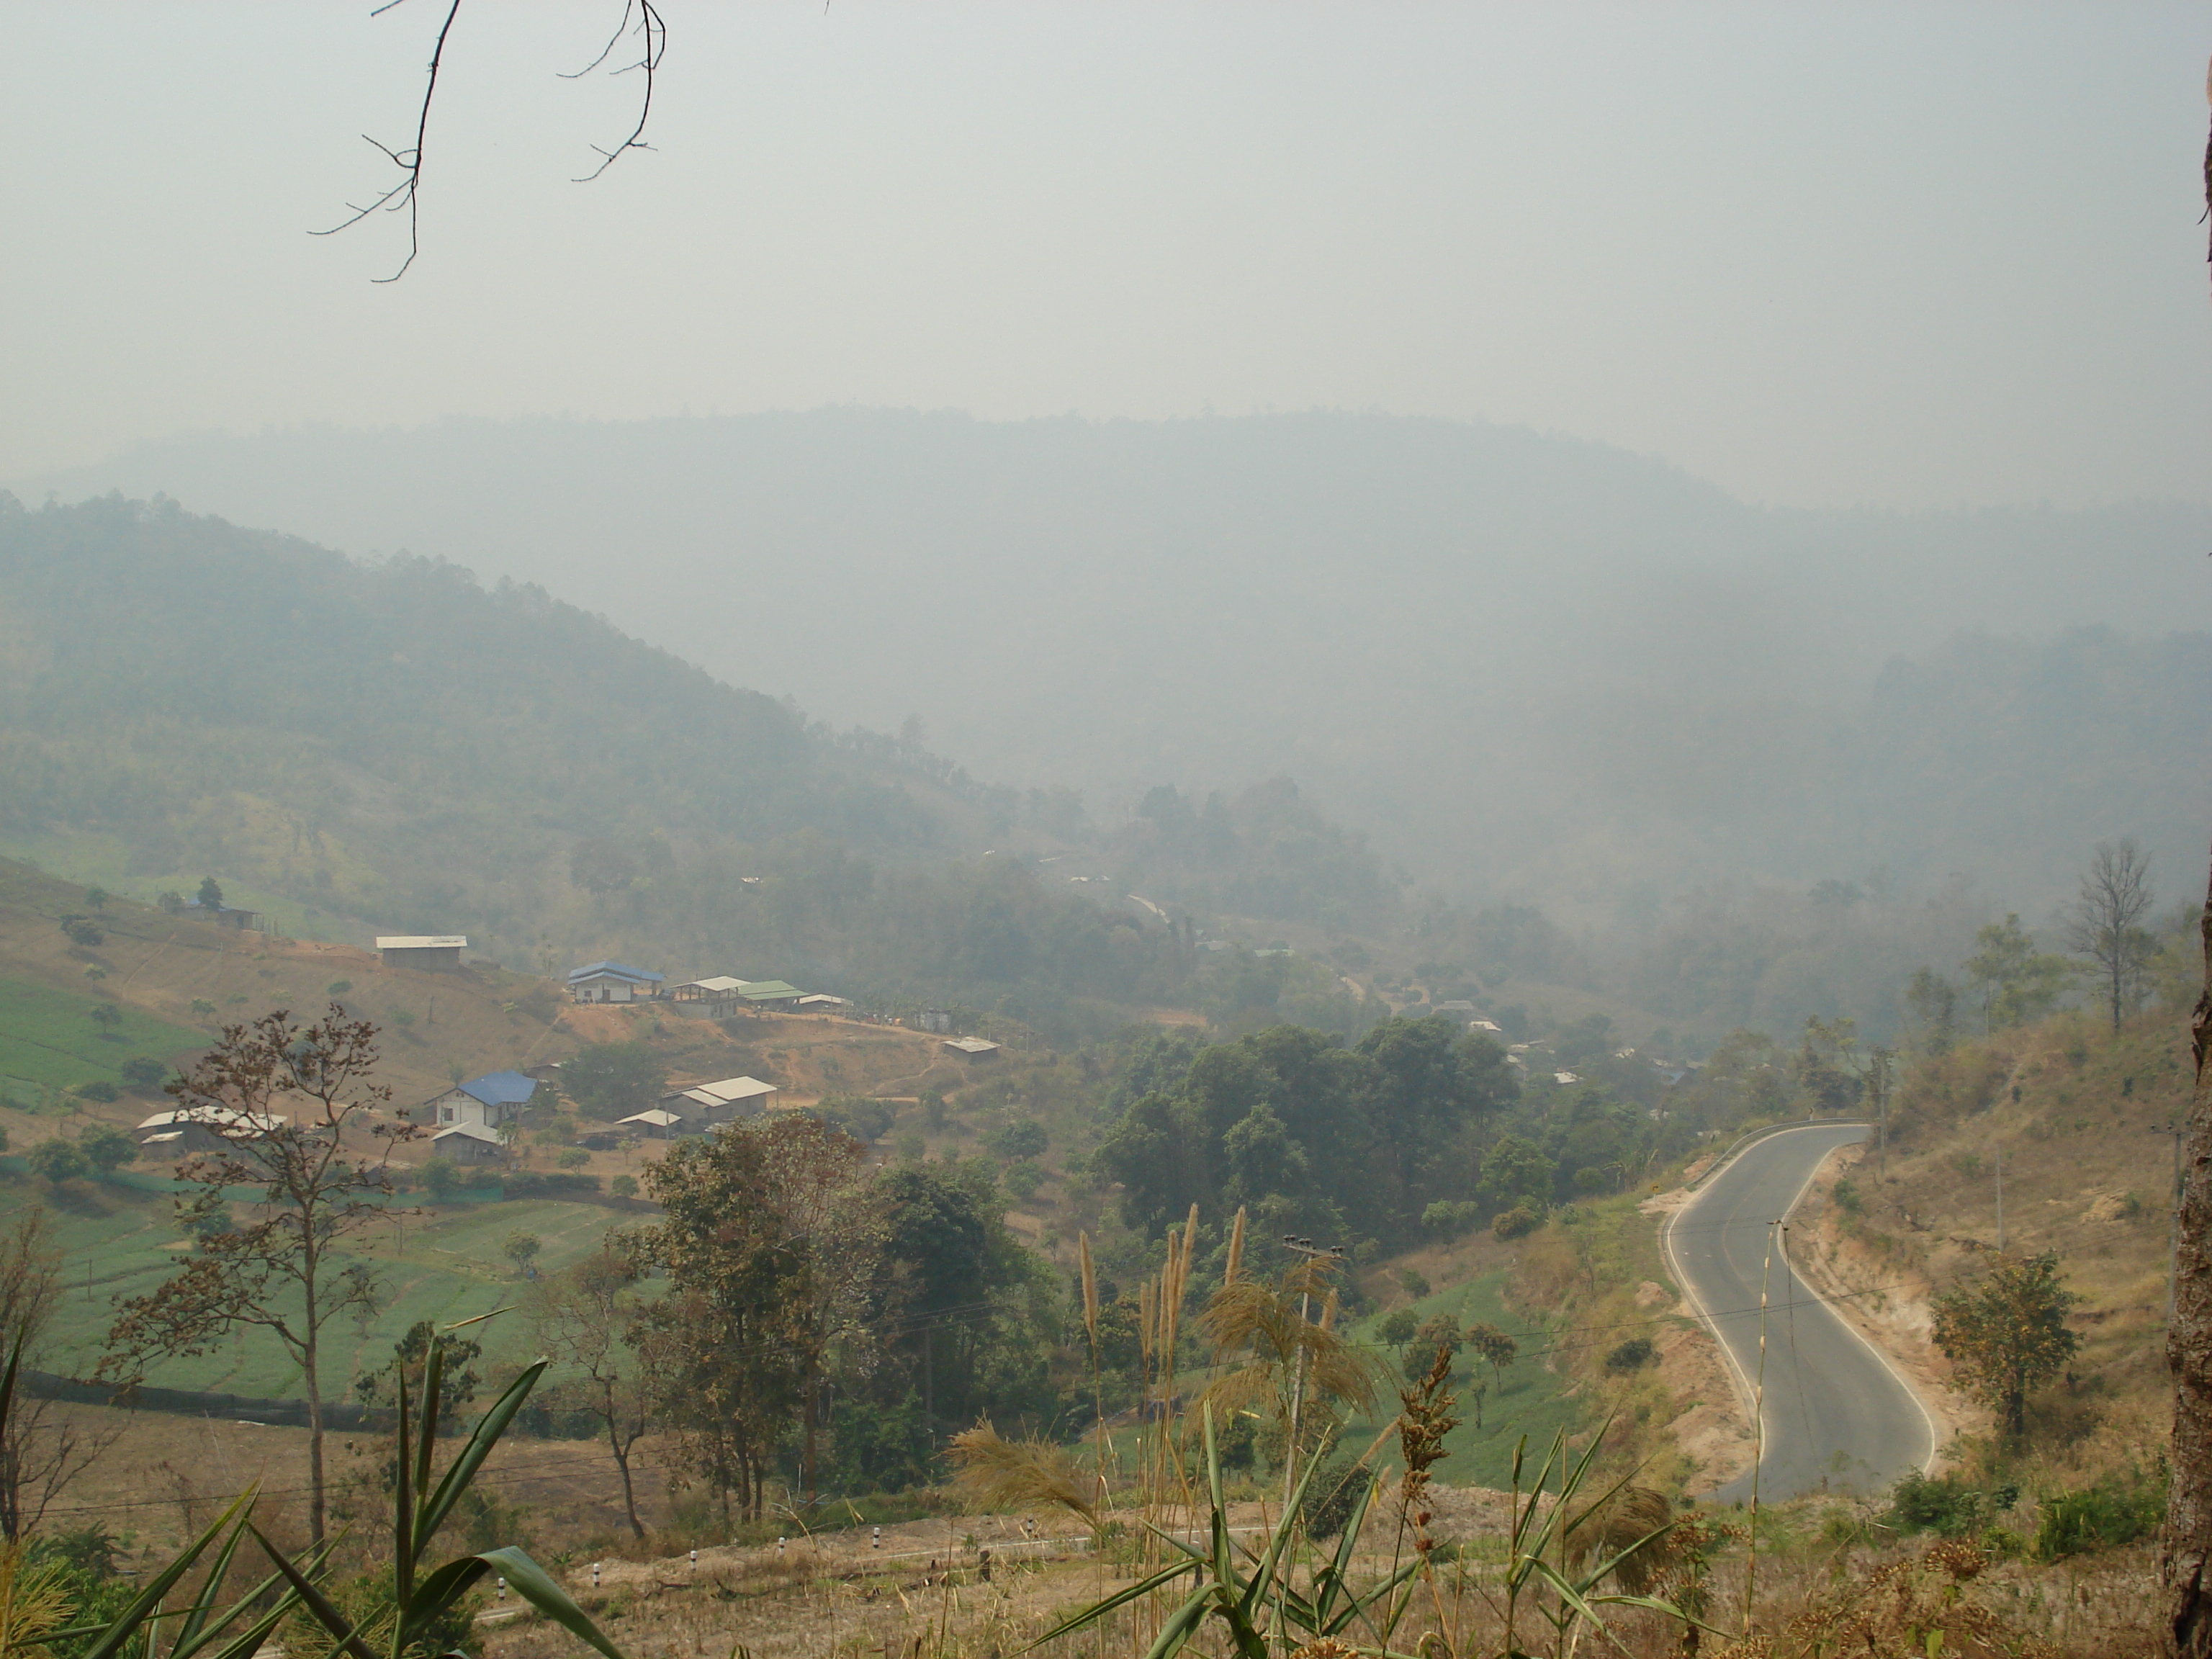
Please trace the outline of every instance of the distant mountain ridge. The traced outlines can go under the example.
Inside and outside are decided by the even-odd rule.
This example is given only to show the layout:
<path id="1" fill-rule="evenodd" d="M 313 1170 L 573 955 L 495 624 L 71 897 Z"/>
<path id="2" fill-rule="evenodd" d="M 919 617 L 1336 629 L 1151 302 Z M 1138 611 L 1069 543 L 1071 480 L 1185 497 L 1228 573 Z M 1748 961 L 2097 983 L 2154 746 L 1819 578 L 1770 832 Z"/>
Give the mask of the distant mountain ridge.
<path id="1" fill-rule="evenodd" d="M 405 432 L 303 431 L 173 442 L 42 483 L 70 492 L 120 485 L 364 552 L 402 547 L 546 586 L 730 680 L 789 694 L 835 722 L 914 729 L 985 777 L 1079 787 L 1109 823 L 1165 784 L 1198 798 L 1284 775 L 1419 879 L 1469 896 L 1534 899 L 1589 926 L 1712 879 L 1887 876 L 1923 888 L 1954 871 L 1984 871 L 2031 910 L 2062 896 L 2088 841 L 2136 833 L 2170 866 L 2196 862 L 2212 806 L 2212 742 L 2163 714 L 2202 696 L 2202 635 L 2137 641 L 2203 619 L 2212 510 L 2176 503 L 1905 514 L 1759 509 L 1660 462 L 1565 438 L 1475 423 L 1332 413 L 1172 422 L 978 422 L 954 414 L 852 409 L 697 420 L 449 422 Z M 2053 672 L 2075 674 L 2082 699 L 2039 703 L 2060 726 L 2029 734 L 2002 712 Z M 1931 764 L 1934 732 L 1948 732 L 1943 780 L 1893 775 L 1894 766 Z"/>

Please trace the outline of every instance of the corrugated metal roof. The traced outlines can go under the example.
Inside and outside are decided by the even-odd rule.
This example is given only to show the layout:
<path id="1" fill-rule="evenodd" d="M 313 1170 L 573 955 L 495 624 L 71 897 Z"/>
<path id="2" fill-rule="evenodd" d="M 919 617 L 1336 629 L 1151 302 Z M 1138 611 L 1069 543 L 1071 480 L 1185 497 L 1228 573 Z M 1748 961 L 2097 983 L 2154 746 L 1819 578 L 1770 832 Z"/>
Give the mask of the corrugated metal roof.
<path id="1" fill-rule="evenodd" d="M 738 1100 L 758 1097 L 779 1092 L 778 1086 L 749 1076 L 734 1078 L 690 1085 L 680 1091 L 689 1098 L 701 1099 L 702 1103 L 727 1103 Z"/>
<path id="2" fill-rule="evenodd" d="M 652 1127 L 668 1127 L 680 1124 L 683 1120 L 676 1115 L 658 1108 L 638 1113 L 617 1121 L 617 1124 L 642 1123 Z"/>
<path id="3" fill-rule="evenodd" d="M 487 1105 L 510 1104 L 528 1102 L 538 1087 L 534 1080 L 514 1070 L 504 1070 L 466 1081 L 458 1085 L 460 1091 Z"/>
<path id="4" fill-rule="evenodd" d="M 568 982 L 574 984 L 586 978 L 604 976 L 623 978 L 639 982 L 660 983 L 665 979 L 663 975 L 612 961 L 601 961 L 574 969 L 568 974 Z"/>
<path id="5" fill-rule="evenodd" d="M 461 1122 L 438 1130 L 431 1137 L 433 1143 L 448 1137 L 457 1135 L 474 1140 L 495 1145 L 502 1145 L 501 1139 L 497 1131 L 482 1124 L 471 1122 Z"/>
<path id="6" fill-rule="evenodd" d="M 970 1036 L 948 1039 L 942 1046 L 967 1054 L 976 1055 L 996 1052 L 1000 1046 L 997 1043 L 976 1037 Z"/>
<path id="7" fill-rule="evenodd" d="M 439 936 L 379 936 L 374 942 L 379 951 L 395 949 L 465 948 L 469 944 L 465 935 L 442 935 Z"/>
<path id="8" fill-rule="evenodd" d="M 743 990 L 746 982 L 731 976 L 716 976 L 694 981 L 676 989 L 696 989 L 722 993 L 735 993 Z"/>
<path id="9" fill-rule="evenodd" d="M 804 994 L 799 988 L 783 981 L 745 981 L 739 994 L 745 999 L 757 1000 L 793 999 Z"/>

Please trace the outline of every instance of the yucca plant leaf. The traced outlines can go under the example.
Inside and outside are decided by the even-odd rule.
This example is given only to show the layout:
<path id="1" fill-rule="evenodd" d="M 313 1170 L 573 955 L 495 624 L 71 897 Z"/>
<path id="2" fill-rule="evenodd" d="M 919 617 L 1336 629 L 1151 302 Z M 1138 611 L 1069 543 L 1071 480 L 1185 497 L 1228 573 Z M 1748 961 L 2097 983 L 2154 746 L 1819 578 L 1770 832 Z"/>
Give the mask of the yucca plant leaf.
<path id="1" fill-rule="evenodd" d="M 434 1492 L 422 1500 L 417 1511 L 412 1545 L 417 1559 L 456 1504 L 550 1362 L 542 1358 L 524 1370 L 480 1419 L 466 1443 L 447 1467 Z M 428 1454 L 427 1442 L 421 1454 L 426 1481 Z"/>
<path id="2" fill-rule="evenodd" d="M 1248 1620 L 1273 1577 L 1279 1559 L 1295 1531 L 1304 1497 L 1319 1466 L 1319 1458 L 1311 1459 L 1286 1503 L 1284 1512 L 1269 1540 L 1265 1554 L 1241 1598 L 1241 1612 Z"/>
<path id="3" fill-rule="evenodd" d="M 1364 1617 L 1378 1600 L 1387 1597 L 1417 1575 L 1424 1564 L 1417 1554 L 1386 1578 L 1362 1593 L 1347 1595 L 1346 1606 L 1314 1633 L 1334 1637 L 1348 1627 L 1355 1619 Z"/>
<path id="4" fill-rule="evenodd" d="M 422 1577 L 410 1599 L 398 1606 L 399 1621 L 396 1650 L 402 1651 L 415 1644 L 424 1631 L 490 1570 L 480 1558 L 471 1554 L 444 1564 Z"/>
<path id="5" fill-rule="evenodd" d="M 378 1659 L 378 1656 L 363 1642 L 352 1623 L 301 1569 L 247 1521 L 246 1525 L 266 1555 L 291 1587 L 292 1591 L 337 1642 L 356 1659 Z"/>
<path id="6" fill-rule="evenodd" d="M 160 1603 L 219 1535 L 231 1526 L 251 1527 L 247 1517 L 258 1491 L 258 1482 L 241 1494 L 178 1555 L 106 1626 L 81 1659 L 113 1659 L 150 1619 L 157 1616 Z"/>
<path id="7" fill-rule="evenodd" d="M 1032 1642 L 1024 1651 L 1028 1651 L 1065 1635 L 1084 1629 L 1115 1608 L 1148 1595 L 1186 1574 L 1190 1570 L 1188 1565 L 1180 1563 L 1157 1572 L 1071 1615 Z M 1187 1553 L 1202 1561 L 1204 1556 L 1184 1545 Z"/>
<path id="8" fill-rule="evenodd" d="M 190 1616 L 174 1640 L 167 1659 L 190 1659 L 198 1650 L 216 1641 L 239 1617 L 263 1601 L 286 1582 L 281 1572 L 272 1572 L 234 1601 L 221 1615 L 198 1619 Z M 225 1559 L 211 1567 L 199 1598 L 210 1607 L 223 1579 L 230 1550 L 225 1550 Z M 303 1559 L 302 1570 L 311 1577 L 319 1576 L 335 1542 L 327 1540 Z M 252 1628 L 270 1630 L 297 1605 L 297 1598 L 288 1591 L 275 1605 L 275 1620 L 265 1620 Z M 240 1637 L 219 1650 L 210 1659 L 222 1659 L 232 1653 L 246 1638 Z M 242 1528 L 232 1533 L 232 1547 L 243 1540 Z M 249 1646 L 245 1651 L 248 1656 L 257 1650 Z"/>
<path id="9" fill-rule="evenodd" d="M 536 1610 L 611 1659 L 625 1659 L 625 1656 L 553 1579 L 519 1547 L 506 1547 L 479 1553 L 471 1559 L 483 1568 L 501 1573 L 516 1593 Z M 543 1370 L 543 1363 L 533 1370 Z"/>
<path id="10" fill-rule="evenodd" d="M 1158 1636 L 1146 1654 L 1146 1659 L 1170 1659 L 1184 1646 L 1203 1620 L 1216 1591 L 1210 1584 L 1194 1594 L 1164 1624 Z"/>

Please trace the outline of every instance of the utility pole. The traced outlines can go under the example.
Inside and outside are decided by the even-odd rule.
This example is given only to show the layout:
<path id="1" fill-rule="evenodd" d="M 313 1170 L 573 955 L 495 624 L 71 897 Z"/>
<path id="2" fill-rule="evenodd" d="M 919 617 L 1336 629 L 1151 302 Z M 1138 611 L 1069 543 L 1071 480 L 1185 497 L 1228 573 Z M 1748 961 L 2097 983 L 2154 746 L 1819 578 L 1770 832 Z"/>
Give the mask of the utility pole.
<path id="1" fill-rule="evenodd" d="M 1886 1182 L 1887 1116 L 1889 1090 L 1889 1063 L 1892 1058 L 1892 1050 L 1877 1047 L 1872 1050 L 1869 1086 L 1875 1097 L 1878 1116 L 1877 1138 L 1877 1182 Z"/>
<path id="2" fill-rule="evenodd" d="M 1995 1160 L 1996 1196 L 1996 1248 L 2000 1255 L 2005 1252 L 2002 1151 L 2002 1146 L 1994 1147 Z"/>
<path id="3" fill-rule="evenodd" d="M 1286 1510 L 1296 1489 L 1296 1478 L 1299 1425 L 1302 1410 L 1306 1348 L 1303 1335 L 1304 1326 L 1310 1322 L 1310 1293 L 1302 1288 L 1300 1303 L 1301 1339 L 1294 1356 L 1294 1376 L 1287 1442 L 1285 1449 L 1284 1500 Z M 1346 1254 L 1342 1246 L 1317 1247 L 1311 1239 L 1285 1234 L 1283 1239 L 1284 1248 L 1309 1262 L 1319 1261 L 1340 1261 Z"/>

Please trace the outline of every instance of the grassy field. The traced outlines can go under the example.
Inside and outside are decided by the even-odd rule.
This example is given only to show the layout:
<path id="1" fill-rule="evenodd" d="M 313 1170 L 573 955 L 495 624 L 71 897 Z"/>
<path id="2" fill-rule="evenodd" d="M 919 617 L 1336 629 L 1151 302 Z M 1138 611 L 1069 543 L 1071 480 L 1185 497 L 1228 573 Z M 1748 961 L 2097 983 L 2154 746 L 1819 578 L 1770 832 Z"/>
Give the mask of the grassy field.
<path id="1" fill-rule="evenodd" d="M 125 1062 L 141 1056 L 167 1062 L 181 1053 L 205 1045 L 202 1033 L 170 1024 L 125 1005 L 17 979 L 0 979 L 0 1097 L 26 1092 L 9 1085 L 60 1089 L 97 1080 L 120 1084 Z M 122 1023 L 106 1031 L 89 1018 L 94 1008 L 116 1007 Z"/>
<path id="2" fill-rule="evenodd" d="M 1443 1289 L 1409 1304 L 1424 1322 L 1437 1313 L 1448 1313 L 1463 1328 L 1474 1322 L 1489 1322 L 1515 1335 L 1523 1356 L 1497 1376 L 1468 1353 L 1462 1355 L 1454 1376 L 1463 1422 L 1447 1438 L 1447 1459 L 1435 1469 L 1435 1478 L 1451 1485 L 1509 1486 L 1516 1448 L 1525 1437 L 1533 1456 L 1531 1470 L 1560 1428 L 1571 1432 L 1583 1425 L 1583 1403 L 1570 1395 L 1566 1379 L 1548 1366 L 1541 1352 L 1548 1339 L 1504 1304 L 1506 1273 L 1498 1271 Z M 1395 1410 L 1395 1395 L 1387 1393 L 1404 1376 L 1396 1349 L 1374 1341 L 1371 1319 L 1353 1332 L 1357 1340 L 1370 1344 L 1388 1378 L 1384 1405 Z M 1363 1422 L 1348 1426 L 1341 1443 L 1363 1449 L 1378 1425 Z M 1478 1382 L 1485 1385 L 1479 1425 L 1472 1390 Z"/>
<path id="3" fill-rule="evenodd" d="M 394 1213 L 392 1222 L 360 1237 L 356 1254 L 374 1266 L 381 1293 L 378 1311 L 366 1322 L 347 1318 L 326 1327 L 328 1393 L 336 1397 L 355 1373 L 382 1366 L 405 1328 L 423 1318 L 447 1323 L 507 1306 L 520 1288 L 501 1248 L 511 1231 L 532 1232 L 543 1241 L 540 1270 L 556 1268 L 587 1253 L 618 1216 L 602 1207 L 545 1200 L 451 1206 L 441 1211 Z M 0 1180 L 0 1224 L 9 1224 L 27 1204 L 45 1204 L 53 1221 L 69 1287 L 54 1328 L 48 1368 L 88 1376 L 96 1364 L 118 1299 L 149 1291 L 180 1258 L 183 1250 L 167 1196 L 111 1184 L 71 1183 L 58 1194 L 26 1175 Z M 272 1335 L 246 1330 L 207 1355 L 159 1364 L 147 1380 L 165 1386 L 270 1397 L 297 1395 L 298 1374 Z M 478 1335 L 491 1356 L 519 1356 L 528 1341 L 511 1320 L 483 1328 Z"/>

